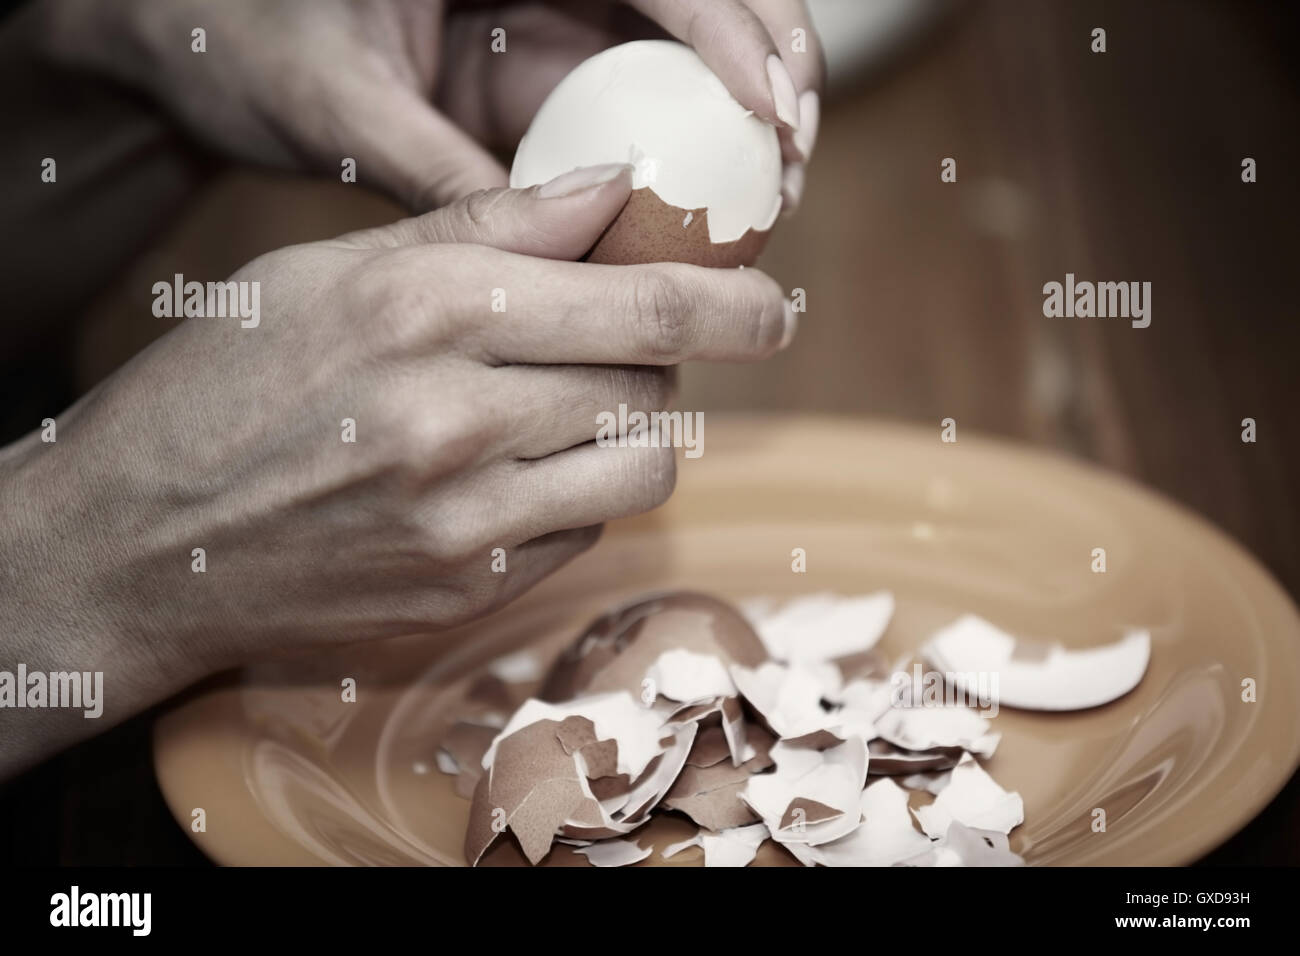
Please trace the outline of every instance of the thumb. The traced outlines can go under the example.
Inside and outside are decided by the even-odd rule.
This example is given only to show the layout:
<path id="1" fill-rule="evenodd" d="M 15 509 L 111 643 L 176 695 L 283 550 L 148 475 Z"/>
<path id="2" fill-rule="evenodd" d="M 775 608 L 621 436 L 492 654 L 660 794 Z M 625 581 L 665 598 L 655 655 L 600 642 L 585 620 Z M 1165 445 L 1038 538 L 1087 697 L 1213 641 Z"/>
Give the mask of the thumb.
<path id="1" fill-rule="evenodd" d="M 415 92 L 397 87 L 352 103 L 343 112 L 348 119 L 347 128 L 355 133 L 363 159 L 361 165 L 376 183 L 412 210 L 425 211 L 460 198 L 476 190 L 506 184 L 507 176 L 499 161 Z"/>
<path id="2" fill-rule="evenodd" d="M 544 258 L 575 260 L 587 253 L 627 202 L 631 192 L 632 166 L 627 164 L 607 164 L 576 169 L 541 185 L 523 189 L 500 188 L 481 190 L 434 212 L 345 236 L 339 242 L 354 248 L 387 248 L 432 243 L 463 243 L 484 245 L 516 253 Z"/>

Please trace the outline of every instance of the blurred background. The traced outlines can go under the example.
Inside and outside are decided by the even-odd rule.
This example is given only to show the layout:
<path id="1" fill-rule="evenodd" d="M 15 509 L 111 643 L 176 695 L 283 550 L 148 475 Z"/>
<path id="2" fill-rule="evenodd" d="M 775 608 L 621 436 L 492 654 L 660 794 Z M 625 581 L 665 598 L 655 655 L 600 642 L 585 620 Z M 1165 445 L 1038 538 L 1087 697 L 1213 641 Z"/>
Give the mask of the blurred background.
<path id="1" fill-rule="evenodd" d="M 905 420 L 938 429 L 940 420 L 1053 449 L 1129 475 L 1205 516 L 1250 549 L 1295 597 L 1300 591 L 1296 489 L 1300 488 L 1300 346 L 1296 283 L 1300 91 L 1296 4 L 1231 0 L 1056 0 L 813 0 L 830 51 L 832 84 L 800 212 L 780 224 L 759 265 L 789 289 L 806 289 L 808 309 L 793 348 L 763 365 L 685 367 L 679 406 L 690 410 L 830 412 Z M 399 218 L 404 211 L 360 186 L 197 164 L 185 184 L 192 192 L 181 216 L 160 223 L 152 239 L 37 360 L 0 369 L 0 437 L 13 438 L 105 376 L 170 325 L 151 316 L 151 282 L 171 274 L 223 276 L 261 252 Z M 148 714 L 45 764 L 0 792 L 0 819 L 25 821 L 21 829 L 0 824 L 0 859 L 34 863 L 184 863 L 204 860 L 168 815 L 152 779 Z M 1045 319 L 1042 286 L 1069 272 L 1081 279 L 1152 282 L 1152 323 L 1144 330 L 1115 319 Z M 1206 861 L 1300 863 L 1300 784 L 1294 779 L 1260 818 Z M 103 828 L 64 826 L 88 813 L 115 823 Z M 1094 27 L 1107 30 L 1107 53 L 1089 50 Z M 940 182 L 940 162 L 956 159 L 957 183 Z M 1256 184 L 1240 180 L 1245 156 L 1259 164 Z M 1257 421 L 1257 443 L 1240 441 L 1245 416 Z"/>

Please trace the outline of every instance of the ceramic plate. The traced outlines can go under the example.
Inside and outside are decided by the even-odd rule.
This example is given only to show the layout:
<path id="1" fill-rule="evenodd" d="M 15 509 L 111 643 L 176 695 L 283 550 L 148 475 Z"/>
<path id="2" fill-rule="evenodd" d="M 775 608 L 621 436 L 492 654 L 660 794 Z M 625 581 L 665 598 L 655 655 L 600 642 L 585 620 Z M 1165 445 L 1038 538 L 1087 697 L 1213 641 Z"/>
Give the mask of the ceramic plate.
<path id="1" fill-rule="evenodd" d="M 208 685 L 159 720 L 155 736 L 155 769 L 176 819 L 211 858 L 222 864 L 460 864 L 468 806 L 435 764 L 437 741 L 456 717 L 461 696 L 495 656 L 526 645 L 553 656 L 600 611 L 649 591 L 686 587 L 730 598 L 891 589 L 899 609 L 879 647 L 893 661 L 961 613 L 976 612 L 1014 633 L 1079 648 L 1111 642 L 1132 626 L 1151 629 L 1152 659 L 1143 683 L 1117 702 L 1080 713 L 1046 714 L 1003 710 L 994 722 L 1003 742 L 987 767 L 1000 784 L 1023 795 L 1026 820 L 1010 843 L 1031 864 L 1183 864 L 1199 858 L 1248 822 L 1288 780 L 1300 758 L 1300 618 L 1286 594 L 1242 548 L 1194 515 L 1119 477 L 1070 460 L 962 433 L 957 444 L 943 444 L 934 431 L 824 418 L 709 419 L 704 456 L 680 462 L 678 490 L 671 502 L 654 514 L 612 525 L 598 546 L 507 609 L 466 628 L 260 664 Z M 660 847 L 695 832 L 688 822 L 667 816 L 638 833 Z M 523 863 L 511 839 L 504 839 L 484 858 L 487 865 Z M 545 865 L 588 865 L 568 848 L 556 846 Z M 758 863 L 790 863 L 784 851 L 768 843 Z M 340 683 L 356 679 L 357 702 L 343 703 Z M 806 573 L 790 569 L 794 548 L 807 552 Z M 667 862 L 698 865 L 701 854 L 692 849 Z M 1094 548 L 1106 549 L 1106 572 L 1093 572 Z M 1093 832 L 1094 809 L 1106 810 L 1106 832 Z M 1243 701 L 1243 680 L 1255 682 L 1256 702 Z M 204 809 L 205 832 L 192 832 L 196 808 Z"/>

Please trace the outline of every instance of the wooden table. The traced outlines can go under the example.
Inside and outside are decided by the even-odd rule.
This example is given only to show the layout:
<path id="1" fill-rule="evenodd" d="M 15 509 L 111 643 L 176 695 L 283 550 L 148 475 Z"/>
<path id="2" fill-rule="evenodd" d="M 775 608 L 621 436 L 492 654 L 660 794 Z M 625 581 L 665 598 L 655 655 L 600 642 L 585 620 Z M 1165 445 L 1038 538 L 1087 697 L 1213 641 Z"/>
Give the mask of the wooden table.
<path id="1" fill-rule="evenodd" d="M 763 366 L 694 366 L 684 371 L 680 406 L 692 410 L 788 410 L 856 413 L 981 430 L 1060 449 L 1130 475 L 1204 515 L 1251 549 L 1293 595 L 1300 594 L 1296 491 L 1300 488 L 1295 257 L 1297 118 L 1296 11 L 1285 6 L 1237 2 L 1052 3 L 1000 0 L 972 4 L 871 83 L 845 91 L 828 106 L 803 210 L 779 229 L 761 264 L 787 287 L 807 289 L 808 309 L 794 348 Z M 264 250 L 394 218 L 394 207 L 359 190 L 239 173 L 215 182 L 148 260 L 100 300 L 77 341 L 74 368 L 82 386 L 102 376 L 151 337 L 144 275 L 226 272 Z M 168 815 L 153 780 L 149 751 L 149 714 L 47 763 L 0 794 L 0 860 L 27 863 L 194 863 L 203 859 Z M 1042 286 L 1068 274 L 1087 280 L 1152 282 L 1152 322 L 1141 330 L 1120 319 L 1044 318 Z M 1300 863 L 1300 779 L 1293 779 L 1266 812 L 1206 860 L 1210 863 Z M 1258 183 L 1241 182 L 1241 160 L 1249 155 L 1258 163 Z M 1105 27 L 1109 52 L 1090 53 L 1090 32 Z M 957 159 L 957 183 L 940 182 L 940 161 Z M 1257 420 L 1258 442 L 1240 441 L 1245 417 Z"/>

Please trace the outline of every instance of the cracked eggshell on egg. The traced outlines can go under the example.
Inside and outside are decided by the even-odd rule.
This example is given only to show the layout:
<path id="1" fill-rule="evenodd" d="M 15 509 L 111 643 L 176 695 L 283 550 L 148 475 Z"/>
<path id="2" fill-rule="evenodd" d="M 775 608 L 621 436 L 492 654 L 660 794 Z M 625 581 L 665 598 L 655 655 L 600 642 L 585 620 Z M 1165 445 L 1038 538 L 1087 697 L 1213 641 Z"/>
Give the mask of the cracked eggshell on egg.
<path id="1" fill-rule="evenodd" d="M 781 208 L 782 157 L 775 129 L 739 104 L 693 50 L 675 41 L 643 40 L 612 47 L 583 62 L 558 84 L 541 106 L 516 151 L 509 184 L 516 188 L 535 186 L 577 168 L 612 163 L 633 165 L 633 191 L 627 204 L 587 255 L 590 262 L 618 264 L 676 261 L 720 268 L 754 263 Z"/>

